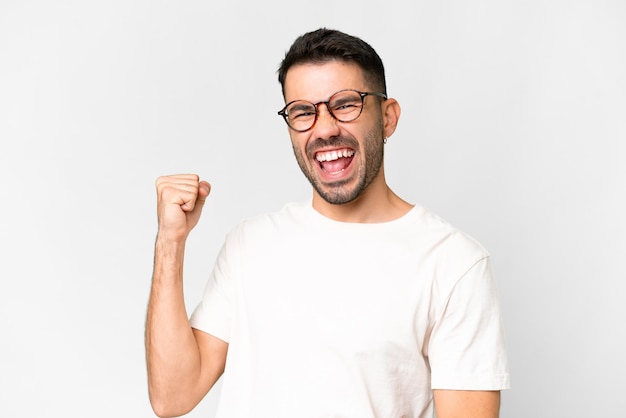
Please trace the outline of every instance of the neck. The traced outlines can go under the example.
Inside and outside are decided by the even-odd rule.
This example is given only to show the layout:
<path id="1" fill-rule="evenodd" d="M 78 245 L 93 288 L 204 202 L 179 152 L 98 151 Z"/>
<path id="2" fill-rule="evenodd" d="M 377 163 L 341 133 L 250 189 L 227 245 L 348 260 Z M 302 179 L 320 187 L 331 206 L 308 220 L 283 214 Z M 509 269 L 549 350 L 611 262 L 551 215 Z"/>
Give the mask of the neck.
<path id="1" fill-rule="evenodd" d="M 321 214 L 331 219 L 342 222 L 361 223 L 379 223 L 388 222 L 399 218 L 405 215 L 413 206 L 402 199 L 391 190 L 385 181 L 384 176 L 379 176 L 379 178 L 372 182 L 362 194 L 353 201 L 343 204 L 331 204 L 324 200 L 317 192 L 313 191 L 313 208 Z"/>

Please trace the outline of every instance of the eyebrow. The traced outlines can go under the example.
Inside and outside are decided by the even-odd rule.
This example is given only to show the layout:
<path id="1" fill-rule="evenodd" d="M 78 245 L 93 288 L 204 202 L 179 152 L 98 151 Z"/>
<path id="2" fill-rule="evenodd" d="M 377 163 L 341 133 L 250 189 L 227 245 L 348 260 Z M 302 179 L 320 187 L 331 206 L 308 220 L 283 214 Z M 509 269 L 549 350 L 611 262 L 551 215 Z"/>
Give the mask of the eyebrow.
<path id="1" fill-rule="evenodd" d="M 345 96 L 347 97 L 341 97 L 333 99 L 333 101 L 329 103 L 334 104 L 340 104 L 347 103 L 355 101 L 360 101 L 360 96 L 355 96 L 349 97 Z"/>
<path id="2" fill-rule="evenodd" d="M 298 100 L 290 106 L 290 110 L 300 110 L 313 108 L 315 107 L 313 103 L 306 101 L 302 100 Z"/>

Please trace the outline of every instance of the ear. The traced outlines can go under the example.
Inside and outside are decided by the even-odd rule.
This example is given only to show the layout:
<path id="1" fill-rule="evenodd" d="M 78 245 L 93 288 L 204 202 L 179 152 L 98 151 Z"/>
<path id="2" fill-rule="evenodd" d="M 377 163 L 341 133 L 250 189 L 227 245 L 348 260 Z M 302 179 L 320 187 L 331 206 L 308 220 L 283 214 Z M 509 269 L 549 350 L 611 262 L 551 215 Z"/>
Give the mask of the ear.
<path id="1" fill-rule="evenodd" d="M 389 98 L 382 103 L 382 111 L 384 126 L 384 137 L 390 137 L 395 131 L 401 113 L 401 109 L 399 104 L 394 98 Z"/>

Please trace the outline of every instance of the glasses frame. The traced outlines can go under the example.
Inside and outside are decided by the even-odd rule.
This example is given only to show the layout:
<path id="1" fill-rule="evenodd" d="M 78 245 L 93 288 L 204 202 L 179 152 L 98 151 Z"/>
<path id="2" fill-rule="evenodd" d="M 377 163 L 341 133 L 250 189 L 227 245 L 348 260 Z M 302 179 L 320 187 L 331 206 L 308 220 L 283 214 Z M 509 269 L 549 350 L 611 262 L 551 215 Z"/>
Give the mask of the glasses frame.
<path id="1" fill-rule="evenodd" d="M 364 102 L 364 98 L 367 96 L 375 96 L 383 98 L 385 101 L 388 98 L 386 94 L 377 92 L 363 92 L 353 89 L 343 89 L 332 94 L 326 101 L 322 101 L 315 103 L 300 99 L 292 101 L 286 104 L 281 110 L 276 113 L 282 117 L 289 128 L 297 132 L 305 132 L 311 130 L 315 125 L 318 119 L 320 113 L 318 109 L 321 104 L 325 104 L 329 114 L 336 120 L 343 123 L 351 122 L 359 118 L 363 110 Z M 348 90 L 359 94 L 361 101 L 361 106 L 358 114 L 353 118 L 349 120 L 342 120 L 335 116 L 329 105 L 331 99 L 336 95 L 343 92 L 347 92 Z M 311 126 L 304 130 L 296 129 L 290 125 L 287 109 L 290 105 L 296 102 L 302 102 L 300 101 L 309 103 L 315 108 L 315 116 Z"/>

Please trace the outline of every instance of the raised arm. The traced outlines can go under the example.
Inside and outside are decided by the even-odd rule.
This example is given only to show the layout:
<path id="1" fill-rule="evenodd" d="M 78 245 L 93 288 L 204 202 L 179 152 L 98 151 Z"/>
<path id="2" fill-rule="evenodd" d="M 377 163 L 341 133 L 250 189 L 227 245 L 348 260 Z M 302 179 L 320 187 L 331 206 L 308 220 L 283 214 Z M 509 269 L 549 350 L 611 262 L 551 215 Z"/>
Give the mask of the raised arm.
<path id="1" fill-rule="evenodd" d="M 198 221 L 205 201 L 210 191 L 210 185 L 205 181 L 200 181 L 197 175 L 187 174 L 161 177 L 156 181 L 157 195 L 157 207 L 159 227 L 155 247 L 154 269 L 146 323 L 146 354 L 150 400 L 154 411 L 159 417 L 170 417 L 183 415 L 195 407 L 223 373 L 228 344 L 213 336 L 190 328 L 184 301 L 183 284 L 183 266 L 185 245 L 188 235 Z"/>

